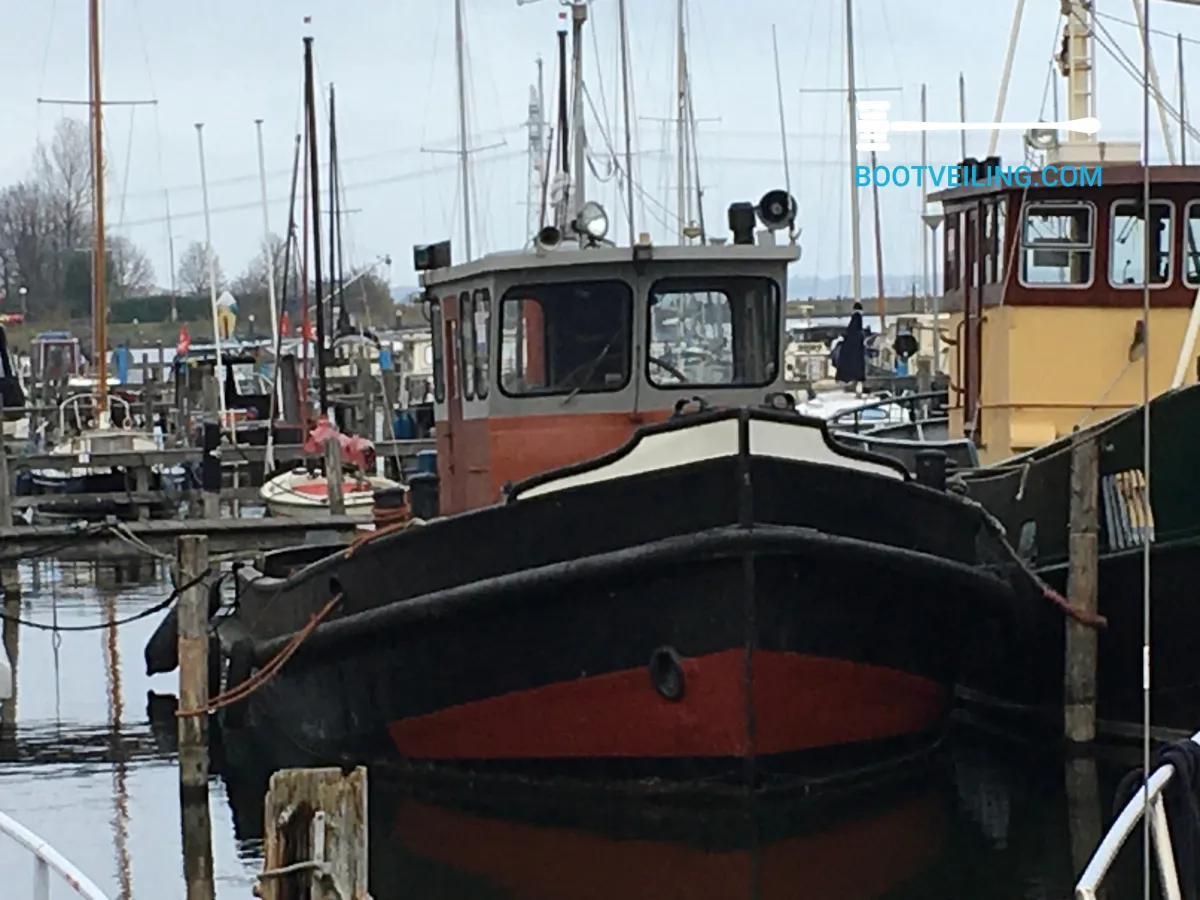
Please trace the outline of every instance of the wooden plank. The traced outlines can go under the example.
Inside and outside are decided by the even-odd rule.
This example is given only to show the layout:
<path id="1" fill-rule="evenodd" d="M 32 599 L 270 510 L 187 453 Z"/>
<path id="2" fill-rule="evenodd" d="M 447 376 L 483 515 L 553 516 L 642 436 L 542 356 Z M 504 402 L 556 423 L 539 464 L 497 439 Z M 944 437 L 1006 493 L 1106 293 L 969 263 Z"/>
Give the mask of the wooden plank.
<path id="1" fill-rule="evenodd" d="M 365 521 L 347 516 L 329 518 L 318 523 L 272 518 L 166 520 L 123 523 L 124 530 L 158 550 L 171 552 L 178 537 L 189 534 L 203 534 L 209 537 L 210 554 L 221 555 L 251 552 L 297 545 L 321 538 L 353 538 Z M 0 545 L 6 558 L 34 556 L 53 548 L 56 558 L 69 559 L 79 554 L 90 559 L 124 559 L 141 552 L 111 532 L 95 535 L 83 533 L 76 524 L 0 527 Z"/>

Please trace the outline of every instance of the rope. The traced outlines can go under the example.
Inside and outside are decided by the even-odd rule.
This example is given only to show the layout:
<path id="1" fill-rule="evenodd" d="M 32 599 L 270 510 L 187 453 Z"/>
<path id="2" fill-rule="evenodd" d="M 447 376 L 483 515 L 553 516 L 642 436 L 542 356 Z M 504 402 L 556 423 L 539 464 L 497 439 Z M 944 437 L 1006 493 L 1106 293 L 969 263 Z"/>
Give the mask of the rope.
<path id="1" fill-rule="evenodd" d="M 203 582 L 213 571 L 209 568 L 183 586 L 174 590 L 167 598 L 140 612 L 125 618 L 93 625 L 80 625 L 76 626 L 39 623 L 0 613 L 0 619 L 23 626 L 51 632 L 86 632 L 113 629 L 148 617 L 164 610 L 177 600 L 181 594 Z M 57 609 L 54 616 L 57 620 Z"/>
<path id="2" fill-rule="evenodd" d="M 1107 618 L 1096 613 L 1086 612 L 1075 607 L 1066 598 L 1047 583 L 1020 555 L 1007 538 L 1004 525 L 980 503 L 962 493 L 966 488 L 966 484 L 961 475 L 955 475 L 950 479 L 953 490 L 949 493 L 963 503 L 975 509 L 981 517 L 982 521 L 998 540 L 1001 546 L 1012 560 L 1037 588 L 1043 597 L 1057 606 L 1067 615 L 1079 623 L 1092 628 L 1099 629 L 1107 627 Z"/>
<path id="3" fill-rule="evenodd" d="M 1174 775 L 1163 791 L 1163 799 L 1170 813 L 1170 832 L 1181 891 L 1185 900 L 1196 900 L 1200 893 L 1196 860 L 1200 854 L 1200 746 L 1189 738 L 1158 747 L 1149 772 L 1139 768 L 1127 774 L 1119 784 L 1115 793 L 1115 818 L 1136 794 L 1142 792 L 1151 774 L 1166 763 L 1174 767 Z M 1142 813 L 1148 822 L 1149 809 Z"/>
<path id="4" fill-rule="evenodd" d="M 176 710 L 176 716 L 180 718 L 206 715 L 243 700 L 272 678 L 295 653 L 321 622 L 342 600 L 343 594 L 339 592 L 311 617 L 309 621 L 274 657 L 242 683 L 213 697 L 201 708 Z"/>

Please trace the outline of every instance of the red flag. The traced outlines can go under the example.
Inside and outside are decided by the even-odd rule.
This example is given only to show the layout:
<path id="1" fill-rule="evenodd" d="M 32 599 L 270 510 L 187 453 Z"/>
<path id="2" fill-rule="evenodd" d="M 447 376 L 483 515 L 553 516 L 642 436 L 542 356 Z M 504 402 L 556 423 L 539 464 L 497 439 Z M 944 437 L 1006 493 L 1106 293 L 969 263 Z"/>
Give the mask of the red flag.
<path id="1" fill-rule="evenodd" d="M 181 355 L 187 353 L 190 347 L 190 336 L 187 329 L 186 324 L 181 325 L 176 351 L 177 355 Z"/>
<path id="2" fill-rule="evenodd" d="M 290 320 L 286 311 L 282 313 L 280 320 L 280 334 L 286 337 L 290 337 L 291 333 Z"/>
<path id="3" fill-rule="evenodd" d="M 304 324 L 304 340 L 311 341 L 315 340 L 315 333 L 313 325 L 311 321 L 306 321 Z"/>

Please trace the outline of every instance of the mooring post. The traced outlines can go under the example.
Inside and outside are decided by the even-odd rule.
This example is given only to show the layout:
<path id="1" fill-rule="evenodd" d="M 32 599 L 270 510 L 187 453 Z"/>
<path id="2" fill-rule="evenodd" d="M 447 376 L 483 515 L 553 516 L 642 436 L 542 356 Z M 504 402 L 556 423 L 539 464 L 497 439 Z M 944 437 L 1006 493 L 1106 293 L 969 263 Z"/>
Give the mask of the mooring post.
<path id="1" fill-rule="evenodd" d="M 281 770 L 271 776 L 264 806 L 264 865 L 257 893 L 265 900 L 279 900 L 302 896 L 317 900 L 368 900 L 368 862 L 367 769 L 361 766 L 348 773 L 336 768 Z"/>
<path id="2" fill-rule="evenodd" d="M 178 717 L 178 751 L 180 770 L 181 825 L 187 900 L 214 900 L 214 890 L 210 816 L 208 798 L 208 755 L 206 741 L 206 715 Z M 182 592 L 177 602 L 179 691 L 179 708 L 184 711 L 204 708 L 208 702 L 208 592 L 204 583 L 200 582 Z M 179 538 L 177 545 L 179 584 L 186 585 L 196 581 L 208 568 L 208 538 L 203 535 L 186 535 Z"/>
<path id="3" fill-rule="evenodd" d="M 0 568 L 0 584 L 3 590 L 3 643 L 12 671 L 13 679 L 11 697 L 0 701 L 0 733 L 11 735 L 17 722 L 19 643 L 19 621 L 21 610 L 21 588 L 18 568 L 14 565 L 6 565 Z"/>
<path id="4" fill-rule="evenodd" d="M 330 439 L 325 442 L 323 449 L 324 455 L 324 466 L 328 487 L 329 508 L 331 516 L 340 516 L 345 515 L 345 508 L 343 488 L 343 476 L 341 450 L 340 443 L 335 439 Z"/>
<path id="5" fill-rule="evenodd" d="M 1085 614 L 1096 614 L 1098 609 L 1099 509 L 1099 446 L 1094 436 L 1076 432 L 1072 443 L 1070 493 L 1068 598 L 1072 607 Z M 1095 740 L 1096 725 L 1098 633 L 1094 629 L 1069 616 L 1066 621 L 1064 718 L 1065 737 L 1071 742 L 1086 743 Z"/>
<path id="6" fill-rule="evenodd" d="M 202 387 L 204 406 L 202 445 L 204 455 L 201 465 L 203 500 L 203 514 L 205 519 L 215 520 L 220 518 L 220 494 L 222 475 L 221 462 L 218 453 L 220 442 L 221 425 L 219 417 L 219 386 L 216 376 L 210 372 L 203 377 Z"/>
<path id="7" fill-rule="evenodd" d="M 365 359 L 355 359 L 356 389 L 359 395 L 358 400 L 358 408 L 359 430 L 363 436 L 373 441 L 378 441 L 374 412 L 373 393 L 374 382 L 370 373 L 370 363 Z"/>
<path id="8" fill-rule="evenodd" d="M 13 488 L 8 465 L 8 448 L 6 443 L 0 438 L 0 526 L 5 528 L 13 526 L 12 492 Z M 3 420 L 3 404 L 0 400 L 0 420 Z"/>

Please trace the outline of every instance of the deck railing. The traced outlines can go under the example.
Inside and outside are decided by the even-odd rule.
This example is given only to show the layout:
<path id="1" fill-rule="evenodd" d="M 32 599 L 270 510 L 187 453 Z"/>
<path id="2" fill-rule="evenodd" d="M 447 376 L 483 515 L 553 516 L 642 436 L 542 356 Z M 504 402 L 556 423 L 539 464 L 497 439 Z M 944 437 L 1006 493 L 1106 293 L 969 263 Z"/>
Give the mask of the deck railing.
<path id="1" fill-rule="evenodd" d="M 1182 892 L 1172 846 L 1163 796 L 1163 792 L 1175 773 L 1175 767 L 1168 763 L 1160 766 L 1152 773 L 1146 784 L 1139 785 L 1135 793 L 1118 816 L 1100 843 L 1075 887 L 1075 900 L 1096 900 L 1101 884 L 1127 841 L 1145 815 L 1148 802 L 1151 847 L 1159 875 L 1162 898 L 1166 900 L 1182 900 Z M 1200 731 L 1189 740 L 1200 745 Z"/>
<path id="2" fill-rule="evenodd" d="M 50 900 L 50 874 L 54 871 L 82 900 L 110 900 L 107 896 L 90 880 L 43 839 L 7 815 L 0 813 L 0 834 L 6 835 L 25 848 L 34 856 L 33 892 L 30 900 Z M 5 898 L 11 895 L 5 890 Z"/>

